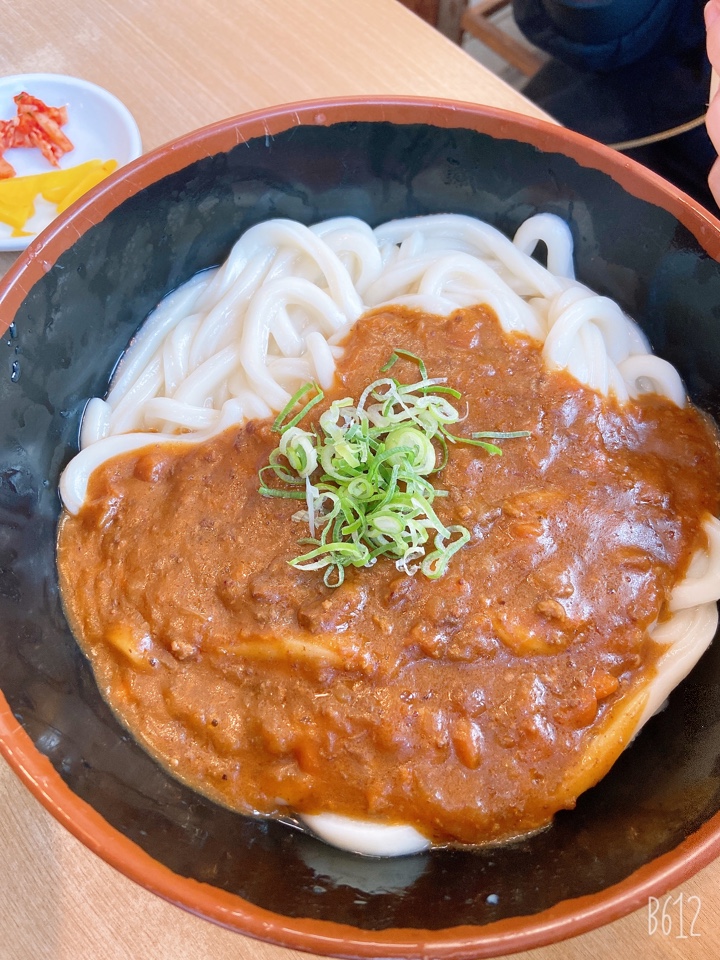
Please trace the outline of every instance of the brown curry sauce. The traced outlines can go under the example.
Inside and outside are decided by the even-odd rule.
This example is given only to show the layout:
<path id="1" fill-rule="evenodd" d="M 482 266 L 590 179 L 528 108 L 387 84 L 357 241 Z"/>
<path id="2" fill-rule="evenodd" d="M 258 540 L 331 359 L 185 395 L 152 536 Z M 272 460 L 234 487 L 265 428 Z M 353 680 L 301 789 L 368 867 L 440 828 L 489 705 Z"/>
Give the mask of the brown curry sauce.
<path id="1" fill-rule="evenodd" d="M 506 337 L 491 311 L 479 306 L 443 319 L 397 308 L 368 314 L 350 333 L 331 397 L 358 396 L 398 346 L 424 357 L 430 376 L 443 376 L 462 393 L 470 412 L 457 431 L 528 430 L 531 438 L 503 441 L 503 457 L 492 457 L 477 448 L 455 446 L 437 482 L 450 496 L 434 502 L 442 521 L 463 524 L 472 534 L 440 580 L 400 574 L 390 560 L 354 571 L 337 590 L 324 586 L 321 573 L 288 566 L 307 530 L 292 518 L 298 503 L 259 496 L 258 474 L 278 440 L 269 422 L 251 422 L 198 446 L 160 445 L 119 457 L 93 473 L 86 503 L 77 517 L 64 516 L 59 533 L 58 558 L 65 609 L 107 700 L 138 740 L 176 775 L 203 793 L 243 813 L 327 812 L 413 825 L 436 842 L 493 843 L 539 829 L 603 775 L 631 737 L 660 649 L 647 635 L 703 538 L 702 519 L 720 507 L 720 449 L 714 427 L 698 412 L 651 395 L 622 407 L 579 385 L 569 374 L 546 372 L 537 343 L 521 336 Z M 392 374 L 409 383 L 417 378 L 417 366 L 401 360 Z"/>

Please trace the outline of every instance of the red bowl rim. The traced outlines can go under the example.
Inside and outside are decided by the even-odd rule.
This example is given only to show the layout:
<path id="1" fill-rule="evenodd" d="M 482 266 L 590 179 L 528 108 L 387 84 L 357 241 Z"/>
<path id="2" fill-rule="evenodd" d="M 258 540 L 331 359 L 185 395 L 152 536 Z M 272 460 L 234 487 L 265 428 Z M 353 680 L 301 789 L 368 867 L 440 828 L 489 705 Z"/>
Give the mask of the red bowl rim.
<path id="1" fill-rule="evenodd" d="M 0 752 L 21 780 L 53 816 L 92 851 L 129 878 L 168 901 L 230 929 L 290 948 L 338 957 L 396 957 L 435 960 L 471 960 L 527 950 L 566 939 L 618 919 L 680 884 L 720 854 L 720 812 L 675 848 L 635 871 L 623 881 L 594 894 L 566 900 L 538 914 L 510 918 L 484 925 L 467 925 L 438 930 L 396 928 L 374 931 L 323 920 L 283 917 L 218 888 L 175 874 L 110 825 L 101 815 L 73 792 L 19 724 L 0 691 Z M 406 97 L 350 97 L 280 105 L 221 121 L 178 138 L 128 164 L 81 198 L 34 240 L 0 282 L 0 334 L 5 331 L 29 290 L 82 234 L 127 199 L 151 183 L 205 157 L 227 151 L 240 143 L 259 136 L 273 136 L 299 125 L 327 125 L 349 121 L 388 121 L 399 124 L 422 123 L 443 127 L 465 127 L 500 139 L 519 140 L 545 151 L 565 154 L 581 165 L 607 173 L 630 194 L 666 209 L 689 230 L 710 257 L 720 260 L 720 222 L 697 202 L 652 172 L 615 151 L 550 122 L 494 108 L 453 101 Z"/>

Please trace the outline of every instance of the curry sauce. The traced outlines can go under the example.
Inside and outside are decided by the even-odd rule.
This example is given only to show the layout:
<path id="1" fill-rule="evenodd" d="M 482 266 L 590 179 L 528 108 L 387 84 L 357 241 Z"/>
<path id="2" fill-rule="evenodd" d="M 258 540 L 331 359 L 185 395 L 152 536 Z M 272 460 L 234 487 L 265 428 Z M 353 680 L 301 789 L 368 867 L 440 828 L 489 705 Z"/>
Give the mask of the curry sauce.
<path id="1" fill-rule="evenodd" d="M 464 525 L 472 535 L 439 580 L 401 574 L 390 560 L 348 571 L 341 587 L 326 587 L 320 573 L 288 566 L 308 530 L 292 518 L 298 502 L 261 497 L 257 474 L 278 442 L 269 422 L 252 421 L 199 445 L 159 445 L 116 458 L 94 472 L 83 510 L 61 521 L 58 554 L 63 599 L 71 623 L 108 702 L 140 742 L 178 777 L 214 799 L 244 813 L 327 812 L 413 825 L 435 842 L 494 843 L 538 829 L 603 775 L 631 737 L 661 648 L 647 635 L 696 550 L 704 547 L 703 518 L 720 507 L 720 454 L 715 429 L 700 412 L 650 395 L 621 407 L 577 383 L 568 373 L 546 371 L 537 343 L 519 335 L 506 336 L 491 310 L 479 306 L 440 318 L 398 308 L 368 314 L 352 329 L 329 397 L 359 396 L 397 346 L 423 357 L 430 376 L 446 376 L 468 405 L 462 435 L 478 431 L 530 431 L 530 437 L 503 441 L 503 456 L 455 444 L 437 482 L 449 495 L 435 502 L 444 523 Z M 417 378 L 417 367 L 401 359 L 392 374 L 409 383 Z"/>

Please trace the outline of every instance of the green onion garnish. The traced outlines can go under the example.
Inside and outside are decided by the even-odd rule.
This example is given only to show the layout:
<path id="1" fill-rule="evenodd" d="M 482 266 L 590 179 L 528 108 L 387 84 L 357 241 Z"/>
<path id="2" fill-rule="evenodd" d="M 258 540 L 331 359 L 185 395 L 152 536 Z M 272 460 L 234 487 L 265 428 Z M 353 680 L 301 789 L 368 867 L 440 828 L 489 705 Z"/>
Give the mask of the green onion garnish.
<path id="1" fill-rule="evenodd" d="M 428 477 L 439 472 L 448 460 L 448 442 L 474 445 L 493 455 L 502 455 L 501 447 L 488 441 L 530 436 L 528 431 L 474 433 L 470 438 L 454 435 L 447 428 L 463 419 L 448 398 L 459 400 L 462 394 L 446 385 L 446 378 L 429 378 L 422 358 L 397 348 L 379 372 L 385 373 L 402 357 L 417 364 L 421 380 L 408 385 L 388 376 L 374 381 L 364 390 L 356 404 L 351 397 L 333 401 L 321 415 L 313 432 L 297 425 L 325 395 L 315 382 L 304 385 L 275 419 L 273 430 L 281 434 L 280 442 L 259 474 L 261 495 L 305 501 L 306 509 L 296 512 L 292 519 L 308 523 L 311 537 L 298 541 L 312 548 L 290 561 L 292 566 L 305 570 L 325 569 L 324 583 L 334 588 L 343 582 L 347 566 L 371 567 L 382 555 L 394 560 L 398 570 L 412 575 L 419 570 L 431 580 L 444 575 L 451 557 L 471 538 L 468 529 L 459 525 L 444 526 L 432 506 L 436 497 L 447 496 L 447 491 L 434 488 Z M 263 477 L 270 471 L 286 488 L 270 487 Z M 434 549 L 426 550 L 431 537 Z"/>

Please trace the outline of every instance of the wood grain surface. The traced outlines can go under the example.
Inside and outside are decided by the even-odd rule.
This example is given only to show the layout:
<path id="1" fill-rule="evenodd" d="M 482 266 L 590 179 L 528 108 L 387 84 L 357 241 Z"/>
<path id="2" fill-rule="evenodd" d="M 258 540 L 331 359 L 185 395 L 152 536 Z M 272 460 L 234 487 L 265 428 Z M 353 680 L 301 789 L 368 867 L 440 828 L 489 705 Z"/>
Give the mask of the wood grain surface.
<path id="1" fill-rule="evenodd" d="M 300 99 L 359 94 L 419 95 L 479 102 L 542 117 L 542 112 L 394 0 L 174 0 L 63 0 L 15 0 L 4 5 L 0 41 L 0 75 L 33 72 L 67 73 L 98 83 L 118 96 L 130 109 L 139 124 L 146 151 L 206 123 L 265 106 Z M 0 760 L 0 960 L 292 960 L 305 955 L 245 938 L 185 913 L 125 879 L 84 847 L 50 817 Z M 646 906 L 613 924 L 569 941 L 523 954 L 536 960 L 608 960 L 628 956 L 650 960 L 698 960 L 720 956 L 720 862 L 716 862 L 674 891 L 665 911 L 665 933 L 662 927 L 663 898 L 653 918 Z M 16 257 L 0 253 L 0 276 Z"/>
<path id="2" fill-rule="evenodd" d="M 205 124 L 267 106 L 307 99 L 356 95 L 412 95 L 477 102 L 542 117 L 547 115 L 395 0 L 131 0 L 64 0 L 61 12 L 53 0 L 14 0 L 4 6 L 0 36 L 0 75 L 40 72 L 71 74 L 103 86 L 125 103 L 139 125 L 145 152 Z M 0 253 L 0 275 L 7 270 L 16 256 Z"/>

